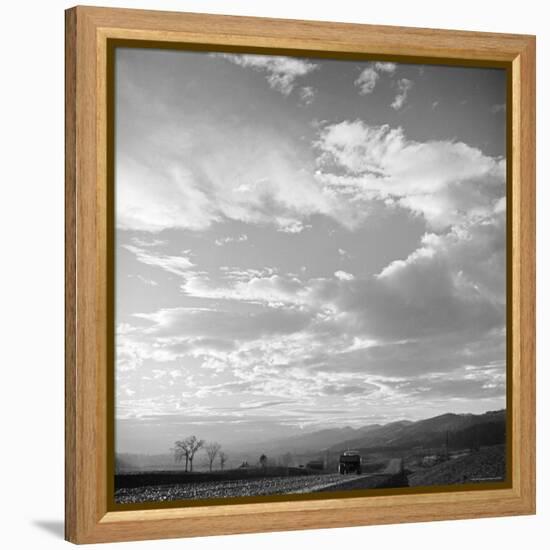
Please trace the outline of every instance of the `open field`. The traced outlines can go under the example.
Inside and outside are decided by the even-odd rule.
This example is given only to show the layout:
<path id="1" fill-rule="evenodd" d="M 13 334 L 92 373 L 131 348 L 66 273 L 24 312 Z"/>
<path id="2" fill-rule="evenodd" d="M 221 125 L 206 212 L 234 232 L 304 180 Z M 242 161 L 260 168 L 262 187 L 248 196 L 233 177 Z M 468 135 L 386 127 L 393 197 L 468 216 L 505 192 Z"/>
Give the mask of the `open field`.
<path id="1" fill-rule="evenodd" d="M 303 477 L 313 474 L 317 475 L 321 472 L 302 468 L 271 466 L 264 469 L 258 467 L 229 469 L 222 471 L 202 471 L 186 472 L 182 470 L 172 470 L 142 471 L 121 473 L 115 475 L 115 490 L 149 486 L 174 485 L 194 483 L 219 482 L 239 480 L 251 480 L 278 477 L 292 477 L 299 476 Z"/>
<path id="2" fill-rule="evenodd" d="M 343 475 L 332 472 L 319 472 L 294 468 L 270 468 L 264 471 L 258 468 L 246 470 L 232 470 L 224 472 L 201 472 L 193 473 L 171 472 L 138 473 L 117 475 L 115 499 L 117 503 L 158 502 L 178 500 L 222 498 L 286 494 L 302 494 L 306 493 L 403 486 L 407 483 L 401 471 L 401 459 L 394 459 L 385 465 L 385 469 L 377 473 L 370 473 Z"/>
<path id="3" fill-rule="evenodd" d="M 115 498 L 116 503 L 157 502 L 194 499 L 205 499 L 287 494 L 304 494 L 308 493 L 403 486 L 403 480 L 402 476 L 383 474 L 343 475 L 336 473 L 326 473 L 317 475 L 294 476 L 263 478 L 258 479 L 199 482 L 189 482 L 184 484 L 141 487 L 122 489 L 117 490 Z M 399 477 L 398 484 L 395 479 Z"/>

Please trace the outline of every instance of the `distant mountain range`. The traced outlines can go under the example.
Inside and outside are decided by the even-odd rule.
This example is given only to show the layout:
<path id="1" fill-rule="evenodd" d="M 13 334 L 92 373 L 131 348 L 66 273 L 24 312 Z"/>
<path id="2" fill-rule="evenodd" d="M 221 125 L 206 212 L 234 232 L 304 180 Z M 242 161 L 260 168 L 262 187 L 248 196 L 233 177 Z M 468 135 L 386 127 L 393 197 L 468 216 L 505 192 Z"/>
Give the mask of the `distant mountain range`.
<path id="1" fill-rule="evenodd" d="M 458 414 L 448 413 L 431 418 L 414 422 L 403 420 L 382 425 L 374 424 L 358 428 L 347 427 L 322 430 L 288 438 L 269 441 L 262 446 L 266 451 L 288 452 L 302 454 L 325 451 L 338 452 L 348 449 L 408 449 L 419 446 L 430 447 L 442 445 L 448 440 L 449 448 L 460 448 L 504 443 L 506 430 L 506 410 L 499 410 L 477 415 L 473 414 Z"/>
<path id="2" fill-rule="evenodd" d="M 286 438 L 281 438 L 229 448 L 230 467 L 236 467 L 244 459 L 249 460 L 264 453 L 273 458 L 289 453 L 310 459 L 321 456 L 326 452 L 334 455 L 350 449 L 366 452 L 393 450 L 411 450 L 418 446 L 424 449 L 444 446 L 447 442 L 450 450 L 503 444 L 506 440 L 506 410 L 487 412 L 483 414 L 457 414 L 449 413 L 418 421 L 403 420 L 384 424 L 372 424 L 357 428 L 346 427 L 325 429 Z M 175 467 L 173 455 L 168 453 L 152 455 L 123 453 L 117 455 L 117 465 L 127 470 L 171 469 Z M 199 457 L 195 467 L 200 470 L 203 457 Z M 180 463 L 177 468 L 184 468 Z"/>

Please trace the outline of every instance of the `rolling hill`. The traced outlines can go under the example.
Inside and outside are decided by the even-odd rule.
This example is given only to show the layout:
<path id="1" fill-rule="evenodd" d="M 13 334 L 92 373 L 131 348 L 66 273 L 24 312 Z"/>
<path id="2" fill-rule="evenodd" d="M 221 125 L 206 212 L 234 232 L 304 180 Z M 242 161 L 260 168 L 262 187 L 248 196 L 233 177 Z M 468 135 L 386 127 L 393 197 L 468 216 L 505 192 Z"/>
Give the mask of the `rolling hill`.
<path id="1" fill-rule="evenodd" d="M 408 449 L 419 446 L 426 447 L 443 445 L 448 438 L 449 448 L 459 448 L 477 446 L 501 444 L 505 442 L 505 431 L 506 410 L 499 410 L 478 415 L 470 414 L 454 414 L 450 413 L 415 422 L 396 422 L 374 428 L 356 437 L 344 440 L 330 447 L 330 451 L 337 452 L 347 449 L 369 449 L 380 448 Z"/>

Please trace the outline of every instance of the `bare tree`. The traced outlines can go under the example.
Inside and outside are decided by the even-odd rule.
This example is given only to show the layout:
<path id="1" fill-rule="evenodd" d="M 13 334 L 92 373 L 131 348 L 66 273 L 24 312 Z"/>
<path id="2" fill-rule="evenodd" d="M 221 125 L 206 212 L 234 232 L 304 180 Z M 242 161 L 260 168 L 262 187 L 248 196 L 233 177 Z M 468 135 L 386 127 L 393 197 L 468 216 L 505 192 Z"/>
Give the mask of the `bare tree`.
<path id="1" fill-rule="evenodd" d="M 193 471 L 193 460 L 195 453 L 204 445 L 204 440 L 200 440 L 194 435 L 181 440 L 176 441 L 172 450 L 174 453 L 175 461 L 178 463 L 185 459 L 185 471 Z"/>
<path id="2" fill-rule="evenodd" d="M 218 456 L 219 456 L 220 465 L 220 469 L 223 471 L 224 470 L 224 466 L 227 461 L 228 458 L 226 454 L 222 451 L 220 451 Z"/>
<path id="3" fill-rule="evenodd" d="M 196 436 L 192 435 L 185 440 L 187 444 L 188 454 L 189 466 L 191 473 L 193 470 L 193 460 L 196 452 L 204 445 L 205 441 L 203 440 L 199 440 Z"/>
<path id="4" fill-rule="evenodd" d="M 185 457 L 185 472 L 189 471 L 188 470 L 189 458 L 189 452 L 188 443 L 187 439 L 183 440 L 175 441 L 174 447 L 172 450 L 174 453 L 175 463 L 180 463 Z"/>
<path id="5" fill-rule="evenodd" d="M 208 457 L 209 466 L 209 470 L 212 471 L 212 469 L 213 463 L 221 448 L 220 444 L 216 442 L 210 442 L 205 446 L 205 450 Z"/>

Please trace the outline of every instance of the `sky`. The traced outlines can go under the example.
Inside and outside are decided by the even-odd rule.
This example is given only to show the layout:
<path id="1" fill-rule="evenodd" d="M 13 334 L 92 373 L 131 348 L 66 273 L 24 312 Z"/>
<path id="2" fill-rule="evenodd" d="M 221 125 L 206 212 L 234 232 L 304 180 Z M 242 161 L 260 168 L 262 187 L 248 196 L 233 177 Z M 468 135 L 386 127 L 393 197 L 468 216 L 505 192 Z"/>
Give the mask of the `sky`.
<path id="1" fill-rule="evenodd" d="M 115 431 L 117 452 L 167 453 L 175 440 L 193 434 L 229 447 L 328 428 L 421 419 L 448 412 L 479 413 L 505 407 L 506 123 L 506 73 L 491 69 L 128 48 L 116 49 L 115 125 L 116 279 Z"/>

